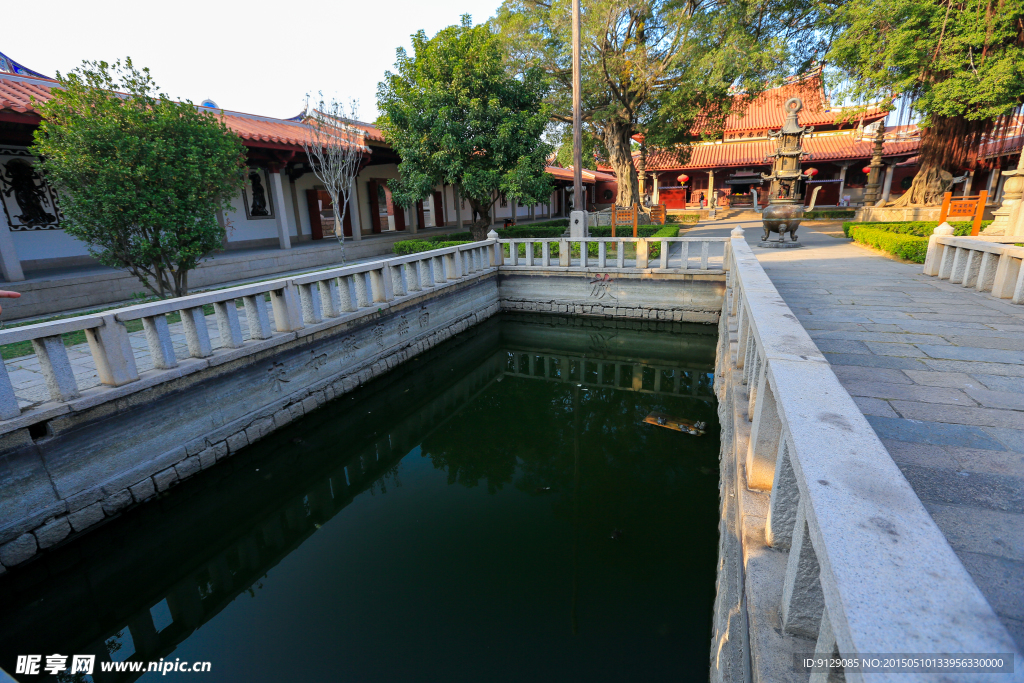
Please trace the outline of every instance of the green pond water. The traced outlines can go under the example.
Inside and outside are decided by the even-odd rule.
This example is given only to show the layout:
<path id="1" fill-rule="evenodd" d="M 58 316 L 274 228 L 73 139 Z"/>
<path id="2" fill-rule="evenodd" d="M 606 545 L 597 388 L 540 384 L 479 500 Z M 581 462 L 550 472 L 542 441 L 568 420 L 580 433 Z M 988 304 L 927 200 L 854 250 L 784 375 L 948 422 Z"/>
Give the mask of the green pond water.
<path id="1" fill-rule="evenodd" d="M 504 315 L 493 318 L 313 413 L 146 504 L 0 580 L 0 667 L 14 674 L 17 654 L 97 654 L 97 661 L 210 661 L 209 673 L 96 673 L 90 677 L 16 676 L 20 681 L 44 680 L 245 682 L 314 681 L 378 682 L 707 681 L 718 535 L 718 424 L 711 390 L 716 328 L 663 323 L 655 332 L 631 323 L 604 324 L 562 317 Z M 653 412 L 706 424 L 706 435 L 696 437 L 643 421 Z"/>

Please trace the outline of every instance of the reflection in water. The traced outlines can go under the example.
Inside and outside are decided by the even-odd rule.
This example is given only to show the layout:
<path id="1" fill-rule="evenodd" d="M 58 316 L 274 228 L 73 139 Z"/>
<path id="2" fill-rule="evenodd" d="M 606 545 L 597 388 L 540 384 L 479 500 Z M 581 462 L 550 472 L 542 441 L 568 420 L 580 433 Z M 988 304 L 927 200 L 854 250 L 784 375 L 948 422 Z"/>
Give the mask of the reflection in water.
<path id="1" fill-rule="evenodd" d="M 660 331 L 552 317 L 518 316 L 492 319 L 311 415 L 82 539 L 0 580 L 0 667 L 13 672 L 16 654 L 96 654 L 98 661 L 210 660 L 212 673 L 179 675 L 211 681 L 329 680 L 334 681 L 651 681 L 706 680 L 717 539 L 717 419 L 711 389 L 715 328 L 663 324 Z M 706 437 L 689 436 L 642 422 L 653 411 L 708 424 Z M 156 673 L 96 673 L 94 681 L 157 680 Z"/>

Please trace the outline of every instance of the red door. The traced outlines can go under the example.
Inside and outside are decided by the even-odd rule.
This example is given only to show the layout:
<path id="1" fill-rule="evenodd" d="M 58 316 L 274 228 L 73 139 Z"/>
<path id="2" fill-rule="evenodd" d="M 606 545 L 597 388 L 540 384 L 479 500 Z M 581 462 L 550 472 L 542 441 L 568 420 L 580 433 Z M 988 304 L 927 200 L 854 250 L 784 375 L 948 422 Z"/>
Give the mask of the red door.
<path id="1" fill-rule="evenodd" d="M 443 195 L 441 191 L 436 191 L 433 193 L 434 199 L 434 211 L 436 215 L 432 216 L 435 227 L 443 227 L 446 223 L 444 212 L 444 206 Z"/>
<path id="2" fill-rule="evenodd" d="M 370 207 L 371 228 L 373 233 L 378 234 L 381 232 L 380 220 L 379 186 L 378 181 L 372 179 L 368 181 L 368 192 Z"/>

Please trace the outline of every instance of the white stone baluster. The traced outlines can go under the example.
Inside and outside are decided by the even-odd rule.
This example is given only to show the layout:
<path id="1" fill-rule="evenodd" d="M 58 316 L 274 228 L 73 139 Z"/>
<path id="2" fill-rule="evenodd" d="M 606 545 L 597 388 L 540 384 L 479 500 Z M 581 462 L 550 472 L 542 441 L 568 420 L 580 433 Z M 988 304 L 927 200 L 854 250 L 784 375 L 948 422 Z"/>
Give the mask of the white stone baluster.
<path id="1" fill-rule="evenodd" d="M 147 316 L 142 318 L 144 330 L 153 363 L 156 369 L 171 369 L 178 365 L 167 321 L 165 314 L 155 316 Z"/>
<path id="2" fill-rule="evenodd" d="M 542 265 L 545 267 L 550 267 L 551 263 L 550 250 L 551 241 L 543 241 L 542 244 Z"/>
<path id="3" fill-rule="evenodd" d="M 417 260 L 406 264 L 407 289 L 411 292 L 417 292 L 422 291 L 420 266 L 421 261 Z"/>
<path id="4" fill-rule="evenodd" d="M 669 247 L 670 243 L 666 240 L 660 240 L 660 261 L 659 265 L 661 269 L 668 269 Z"/>
<path id="5" fill-rule="evenodd" d="M 798 505 L 793 536 L 783 583 L 783 594 L 780 614 L 783 628 L 786 632 L 804 637 L 815 638 L 819 632 L 821 618 L 824 610 L 824 601 L 819 577 L 820 567 L 811 541 L 807 519 L 806 501 L 802 500 Z"/>
<path id="6" fill-rule="evenodd" d="M 752 419 L 752 424 L 746 459 L 747 486 L 756 490 L 770 490 L 772 487 L 782 430 L 781 418 L 775 396 L 769 378 L 767 367 L 760 375 L 757 386 L 759 396 Z"/>
<path id="7" fill-rule="evenodd" d="M 767 544 L 776 548 L 785 549 L 791 546 L 800 494 L 795 473 L 793 469 L 787 441 L 784 434 L 780 439 L 765 531 Z"/>
<path id="8" fill-rule="evenodd" d="M 445 259 L 439 255 L 431 258 L 433 277 L 433 281 L 437 284 L 443 284 L 450 278 L 446 272 L 446 266 Z"/>
<path id="9" fill-rule="evenodd" d="M 510 254 L 509 258 L 510 264 L 508 265 L 514 266 L 518 265 L 518 243 L 514 240 L 510 240 L 509 243 L 510 250 Z"/>
<path id="10" fill-rule="evenodd" d="M 367 273 L 361 272 L 352 276 L 352 283 L 355 294 L 356 309 L 369 306 L 371 301 L 369 292 L 370 290 L 367 283 Z"/>
<path id="11" fill-rule="evenodd" d="M 101 326 L 85 330 L 86 336 L 99 378 L 102 383 L 109 386 L 122 386 L 139 380 L 139 375 L 128 333 L 124 325 L 116 319 L 115 313 L 102 316 L 103 322 Z"/>
<path id="12" fill-rule="evenodd" d="M 32 345 L 39 362 L 51 399 L 55 401 L 68 401 L 78 397 L 80 393 L 77 386 L 77 382 L 70 364 L 62 338 L 58 335 L 32 340 Z"/>
<path id="13" fill-rule="evenodd" d="M 525 243 L 525 264 L 528 266 L 533 266 L 533 246 L 534 244 L 532 240 L 527 240 Z"/>
<path id="14" fill-rule="evenodd" d="M 339 317 L 344 309 L 342 307 L 341 293 L 337 277 L 331 277 L 318 283 L 323 311 L 324 316 L 331 318 Z"/>
<path id="15" fill-rule="evenodd" d="M 251 339 L 258 340 L 268 339 L 272 337 L 272 332 L 267 311 L 265 298 L 263 293 L 243 297 L 247 321 Z"/>
<path id="16" fill-rule="evenodd" d="M 281 332 L 287 332 L 297 330 L 303 327 L 301 306 L 293 283 L 289 281 L 280 289 L 271 291 L 271 301 L 274 313 L 276 331 Z"/>
<path id="17" fill-rule="evenodd" d="M 434 282 L 432 272 L 432 267 L 433 259 L 428 257 L 417 262 L 417 267 L 419 271 L 421 285 L 423 289 L 432 288 L 434 287 Z"/>
<path id="18" fill-rule="evenodd" d="M 182 309 L 180 313 L 190 357 L 201 358 L 209 357 L 213 353 L 203 308 L 201 306 Z"/>
<path id="19" fill-rule="evenodd" d="M 709 241 L 702 241 L 701 244 L 701 253 L 700 270 L 708 270 L 709 257 L 710 243 Z"/>
<path id="20" fill-rule="evenodd" d="M 402 263 L 388 268 L 390 272 L 392 284 L 392 290 L 395 296 L 405 296 L 407 292 L 404 278 Z"/>
<path id="21" fill-rule="evenodd" d="M 748 385 L 748 420 L 752 420 L 752 417 L 755 411 L 758 392 L 759 375 L 763 370 L 763 362 L 759 353 L 755 351 L 751 359 L 751 376 Z"/>
<path id="22" fill-rule="evenodd" d="M 239 348 L 244 344 L 235 299 L 215 303 L 214 306 L 222 348 Z"/>
<path id="23" fill-rule="evenodd" d="M 680 243 L 680 257 L 681 261 L 680 266 L 680 270 L 686 271 L 688 268 L 690 241 L 685 241 Z M 735 310 L 733 313 L 735 314 Z"/>
<path id="24" fill-rule="evenodd" d="M 953 271 L 953 266 L 957 251 L 956 247 L 943 244 L 939 265 L 937 278 L 941 279 L 948 279 Z"/>
<path id="25" fill-rule="evenodd" d="M 616 265 L 618 269 L 624 269 L 625 265 L 625 245 L 623 240 L 619 239 L 616 243 Z"/>
<path id="26" fill-rule="evenodd" d="M 14 390 L 7 371 L 6 365 L 0 359 L 0 419 L 7 420 L 20 416 L 20 410 Z"/>
<path id="27" fill-rule="evenodd" d="M 606 268 L 607 263 L 606 242 L 602 241 L 598 243 L 598 268 Z"/>
<path id="28" fill-rule="evenodd" d="M 952 266 L 949 276 L 949 282 L 952 284 L 958 284 L 963 282 L 967 267 L 967 262 L 970 250 L 960 247 L 955 248 Z"/>
<path id="29" fill-rule="evenodd" d="M 391 275 L 391 268 L 386 263 L 379 268 L 369 271 L 372 298 L 374 303 L 383 303 L 391 301 L 394 299 L 393 281 Z"/>
<path id="30" fill-rule="evenodd" d="M 323 321 L 322 306 L 319 294 L 319 287 L 314 283 L 298 284 L 301 312 L 303 321 L 306 325 L 310 325 L 319 323 Z"/>
<path id="31" fill-rule="evenodd" d="M 965 269 L 962 284 L 965 288 L 972 288 L 976 286 L 982 262 L 984 252 L 976 250 L 967 250 Z"/>
<path id="32" fill-rule="evenodd" d="M 823 609 L 821 617 L 819 631 L 814 651 L 817 655 L 836 660 L 842 659 L 827 609 Z M 807 683 L 845 683 L 847 679 L 843 667 L 829 667 L 829 670 L 812 672 Z"/>
<path id="33" fill-rule="evenodd" d="M 649 266 L 649 258 L 648 243 L 645 238 L 638 238 L 636 241 L 636 260 L 635 267 L 638 269 L 647 269 Z"/>

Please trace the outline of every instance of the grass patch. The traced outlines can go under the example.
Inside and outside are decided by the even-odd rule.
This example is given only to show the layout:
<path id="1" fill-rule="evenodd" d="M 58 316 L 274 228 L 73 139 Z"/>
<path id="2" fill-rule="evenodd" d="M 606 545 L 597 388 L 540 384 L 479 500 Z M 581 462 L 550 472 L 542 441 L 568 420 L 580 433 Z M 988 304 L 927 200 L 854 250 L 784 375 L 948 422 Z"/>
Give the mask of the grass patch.
<path id="1" fill-rule="evenodd" d="M 401 256 L 466 244 L 473 240 L 445 241 L 437 241 L 426 239 L 419 240 L 404 240 L 393 243 L 392 250 L 394 254 Z"/>

